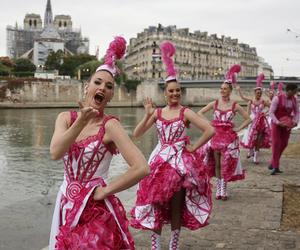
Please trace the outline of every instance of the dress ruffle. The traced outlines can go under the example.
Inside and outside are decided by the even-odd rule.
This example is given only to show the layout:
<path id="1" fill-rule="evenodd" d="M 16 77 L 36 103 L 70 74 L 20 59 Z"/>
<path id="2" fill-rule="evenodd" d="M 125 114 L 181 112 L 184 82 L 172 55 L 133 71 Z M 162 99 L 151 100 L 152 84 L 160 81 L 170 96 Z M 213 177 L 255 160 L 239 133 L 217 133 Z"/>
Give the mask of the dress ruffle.
<path id="1" fill-rule="evenodd" d="M 57 240 L 55 248 L 59 250 L 74 249 L 108 250 L 115 249 L 134 249 L 134 242 L 128 230 L 128 221 L 123 207 L 119 200 L 114 196 L 108 197 L 114 209 L 116 215 L 124 233 L 125 233 L 129 242 L 126 242 L 123 238 L 122 234 L 116 222 L 114 217 L 108 209 L 103 201 L 95 201 L 91 195 L 86 206 L 82 213 L 76 228 L 71 229 L 69 225 L 64 225 L 60 227 L 59 233 L 56 237 Z"/>
<path id="2" fill-rule="evenodd" d="M 227 182 L 232 181 L 241 180 L 245 178 L 245 171 L 241 169 L 240 163 L 240 159 L 239 140 L 237 134 L 232 129 L 232 125 L 224 123 L 214 124 L 216 133 L 212 139 L 206 144 L 202 147 L 196 151 L 196 156 L 199 161 L 203 161 L 205 166 L 207 167 L 209 176 L 212 177 L 216 176 L 215 173 L 215 164 L 214 151 L 218 151 L 222 154 L 221 163 L 221 174 L 223 179 Z"/>
<path id="3" fill-rule="evenodd" d="M 186 167 L 186 173 L 183 175 L 180 173 L 167 162 L 157 156 L 150 166 L 151 170 L 150 175 L 145 178 L 140 182 L 137 196 L 136 207 L 133 208 L 131 212 L 131 226 L 138 229 L 159 229 L 163 226 L 161 225 L 170 223 L 171 204 L 171 200 L 174 194 L 183 188 L 185 191 L 186 201 L 183 207 L 181 216 L 182 226 L 194 230 L 207 225 L 209 216 L 202 222 L 200 222 L 195 218 L 195 214 L 188 209 L 186 202 L 194 200 L 194 204 L 196 207 L 199 202 L 198 198 L 201 196 L 207 205 L 207 211 L 204 212 L 210 215 L 212 206 L 211 195 L 211 187 L 206 169 L 201 162 L 196 161 L 196 159 L 191 153 L 183 152 L 182 155 L 183 160 Z M 145 219 L 147 217 L 151 217 L 154 222 L 151 227 L 142 225 L 144 224 L 140 221 Z M 146 211 L 141 211 L 145 218 L 136 218 L 136 209 L 139 209 L 142 208 Z M 201 210 L 201 204 L 197 209 Z"/>
<path id="4" fill-rule="evenodd" d="M 262 140 L 259 146 L 261 148 L 270 148 L 271 144 L 271 131 L 268 120 L 264 114 L 265 113 L 259 113 L 254 119 L 248 129 L 248 130 L 243 139 L 240 143 L 245 148 L 251 149 L 255 147 L 257 143 L 257 139 L 259 134 L 261 134 L 262 138 Z"/>

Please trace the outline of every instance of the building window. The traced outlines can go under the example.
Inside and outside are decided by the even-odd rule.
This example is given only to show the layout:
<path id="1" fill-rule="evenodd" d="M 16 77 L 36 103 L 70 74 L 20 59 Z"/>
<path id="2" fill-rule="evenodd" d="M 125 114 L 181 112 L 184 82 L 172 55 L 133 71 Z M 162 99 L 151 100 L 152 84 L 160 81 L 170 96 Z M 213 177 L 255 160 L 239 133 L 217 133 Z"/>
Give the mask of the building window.
<path id="1" fill-rule="evenodd" d="M 67 23 L 65 21 L 64 23 L 64 27 L 67 27 Z"/>
<path id="2" fill-rule="evenodd" d="M 29 26 L 32 26 L 32 20 L 30 18 L 29 22 Z"/>
<path id="3" fill-rule="evenodd" d="M 34 26 L 37 27 L 37 22 L 38 21 L 34 20 Z"/>
<path id="4" fill-rule="evenodd" d="M 62 25 L 61 21 L 59 21 L 59 27 L 63 26 Z"/>

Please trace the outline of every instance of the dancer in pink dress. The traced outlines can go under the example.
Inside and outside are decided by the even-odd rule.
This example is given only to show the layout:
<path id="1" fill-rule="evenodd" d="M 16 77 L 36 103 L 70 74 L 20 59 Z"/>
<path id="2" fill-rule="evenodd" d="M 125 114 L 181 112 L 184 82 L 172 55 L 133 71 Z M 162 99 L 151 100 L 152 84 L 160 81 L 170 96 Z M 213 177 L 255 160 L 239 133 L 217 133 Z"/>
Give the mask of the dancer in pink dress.
<path id="1" fill-rule="evenodd" d="M 171 223 L 171 239 L 169 245 L 169 249 L 179 249 L 179 235 L 181 226 L 194 230 L 207 225 L 212 206 L 211 197 L 211 189 L 208 176 L 205 168 L 201 162 L 196 162 L 193 152 L 199 147 L 205 143 L 213 136 L 214 132 L 213 128 L 204 120 L 191 110 L 180 105 L 181 94 L 181 87 L 176 77 L 176 73 L 173 62 L 171 58 L 175 52 L 175 48 L 173 44 L 168 41 L 160 45 L 163 61 L 166 65 L 168 75 L 165 86 L 165 94 L 167 106 L 155 109 L 151 99 L 148 97 L 144 103 L 145 111 L 145 116 L 137 126 L 134 131 L 134 137 L 142 136 L 154 123 L 156 127 L 159 141 L 156 147 L 150 157 L 149 162 L 151 173 L 139 183 L 139 188 L 137 192 L 137 198 L 135 207 L 131 211 L 132 218 L 131 225 L 138 229 L 153 230 L 151 237 L 152 249 L 161 249 L 160 242 L 161 231 L 164 224 Z M 194 125 L 203 132 L 202 136 L 192 145 L 190 145 L 189 138 L 186 133 L 186 129 L 190 123 Z"/>
<path id="2" fill-rule="evenodd" d="M 262 100 L 262 95 L 263 87 L 262 83 L 264 79 L 264 75 L 260 74 L 257 78 L 256 86 L 254 89 L 254 98 L 252 99 L 248 98 L 243 95 L 241 90 L 239 86 L 236 87 L 240 95 L 243 100 L 248 101 L 248 112 L 252 121 L 248 127 L 241 141 L 241 145 L 245 148 L 249 149 L 248 153 L 247 158 L 253 157 L 253 161 L 255 164 L 259 164 L 258 155 L 260 148 L 270 148 L 271 144 L 271 132 L 269 124 L 267 118 L 265 108 L 270 106 L 269 101 Z"/>
<path id="3" fill-rule="evenodd" d="M 287 147 L 291 131 L 291 129 L 297 125 L 299 121 L 299 106 L 297 100 L 295 96 L 298 92 L 298 88 L 296 84 L 289 83 L 286 87 L 285 94 L 283 91 L 279 94 L 273 98 L 270 109 L 270 116 L 272 120 L 272 156 L 271 163 L 269 167 L 271 171 L 271 176 L 282 172 L 280 169 L 280 159 L 283 152 L 286 147 Z"/>
<path id="4" fill-rule="evenodd" d="M 239 139 L 237 133 L 249 124 L 252 121 L 246 111 L 238 104 L 230 99 L 230 97 L 232 90 L 232 84 L 236 84 L 236 78 L 235 74 L 240 71 L 240 65 L 233 65 L 226 75 L 226 79 L 222 85 L 220 90 L 221 98 L 210 103 L 197 113 L 201 116 L 210 110 L 213 110 L 213 119 L 211 123 L 214 128 L 216 133 L 208 143 L 197 151 L 198 159 L 199 161 L 203 161 L 208 166 L 209 170 L 210 176 L 217 176 L 216 195 L 216 199 L 227 200 L 228 196 L 227 187 L 227 182 L 232 181 L 240 180 L 245 178 L 243 169 L 242 168 L 240 160 Z M 233 119 L 237 112 L 244 118 L 243 122 L 238 128 L 234 128 Z"/>
<path id="5" fill-rule="evenodd" d="M 112 194 L 133 186 L 150 172 L 146 160 L 127 135 L 117 118 L 104 113 L 104 108 L 113 96 L 114 90 L 114 77 L 117 73 L 114 60 L 122 58 L 125 52 L 126 42 L 123 37 L 116 37 L 108 49 L 104 65 L 100 66 L 92 76 L 85 87 L 86 93 L 84 105 L 79 103 L 80 111 L 63 112 L 58 115 L 50 147 L 51 158 L 57 160 L 63 158 L 64 166 L 64 179 L 58 193 L 52 222 L 49 249 L 91 249 L 95 250 L 128 249 L 134 249 L 134 241 L 128 229 L 129 223 L 124 209 L 118 198 Z M 130 166 L 129 170 L 113 182 L 106 184 L 107 176 L 112 156 L 119 151 Z"/>

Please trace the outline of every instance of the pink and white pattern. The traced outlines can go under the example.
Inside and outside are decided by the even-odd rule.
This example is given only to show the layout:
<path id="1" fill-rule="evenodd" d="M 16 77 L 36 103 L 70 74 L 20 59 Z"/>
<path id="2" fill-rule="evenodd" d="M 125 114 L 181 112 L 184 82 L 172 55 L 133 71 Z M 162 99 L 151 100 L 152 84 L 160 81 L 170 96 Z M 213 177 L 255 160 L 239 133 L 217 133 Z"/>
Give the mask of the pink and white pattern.
<path id="1" fill-rule="evenodd" d="M 240 158 L 239 139 L 237 133 L 233 129 L 234 125 L 232 121 L 235 115 L 235 107 L 236 103 L 234 102 L 230 110 L 220 110 L 218 107 L 218 100 L 216 100 L 214 107 L 213 119 L 211 123 L 215 130 L 215 134 L 211 140 L 201 148 L 197 150 L 196 154 L 199 161 L 203 161 L 208 168 L 209 173 L 210 177 L 215 176 L 215 166 L 214 151 L 218 151 L 222 154 L 221 161 L 221 175 L 226 182 L 240 180 L 245 178 L 245 172 L 242 168 Z"/>
<path id="2" fill-rule="evenodd" d="M 157 109 L 157 119 L 155 123 L 159 140 L 157 145 L 150 157 L 149 162 L 151 173 L 139 183 L 139 187 L 137 194 L 136 206 L 132 209 L 131 213 L 132 217 L 131 222 L 132 226 L 139 229 L 148 229 L 152 230 L 161 229 L 163 224 L 170 223 L 170 202 L 175 192 L 180 191 L 183 187 L 185 190 L 185 201 L 182 212 L 182 226 L 195 230 L 208 224 L 208 220 L 212 209 L 211 192 L 211 188 L 206 170 L 202 162 L 197 162 L 194 155 L 184 149 L 189 140 L 186 134 L 186 126 L 184 122 L 184 112 L 185 108 L 182 108 L 179 117 L 171 120 L 164 119 L 161 115 L 161 109 Z"/>
<path id="3" fill-rule="evenodd" d="M 116 152 L 102 142 L 103 137 L 105 133 L 105 123 L 112 117 L 106 115 L 97 135 L 91 136 L 84 140 L 74 143 L 65 155 L 63 159 L 65 167 L 64 175 L 64 179 L 57 196 L 56 204 L 52 224 L 50 238 L 49 249 L 121 249 L 134 249 L 134 244 L 133 239 L 128 229 L 128 222 L 126 218 L 126 213 L 121 203 L 118 198 L 112 195 L 102 201 L 95 201 L 93 198 L 93 191 L 98 186 L 106 186 L 105 182 L 112 156 Z M 71 121 L 74 122 L 77 117 L 77 112 L 71 112 Z"/>
<path id="4" fill-rule="evenodd" d="M 254 103 L 251 100 L 251 113 L 250 117 L 252 118 L 252 122 L 248 127 L 241 141 L 241 145 L 245 148 L 252 149 L 256 146 L 258 137 L 258 135 L 261 135 L 261 142 L 259 146 L 261 148 L 270 148 L 271 144 L 271 131 L 269 123 L 267 118 L 264 112 L 263 113 L 265 106 L 265 102 L 261 101 L 258 105 Z"/>

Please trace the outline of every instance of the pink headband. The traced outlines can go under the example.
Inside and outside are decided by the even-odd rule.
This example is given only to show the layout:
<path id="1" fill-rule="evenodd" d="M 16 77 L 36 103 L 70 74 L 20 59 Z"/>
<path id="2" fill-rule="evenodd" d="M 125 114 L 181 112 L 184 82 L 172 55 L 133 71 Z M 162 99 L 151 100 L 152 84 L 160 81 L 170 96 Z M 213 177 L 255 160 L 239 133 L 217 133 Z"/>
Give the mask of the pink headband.
<path id="1" fill-rule="evenodd" d="M 228 71 L 225 76 L 225 81 L 223 82 L 230 84 L 236 84 L 236 78 L 237 72 L 238 74 L 241 70 L 241 66 L 238 64 L 236 64 L 232 66 L 231 67 Z"/>
<path id="2" fill-rule="evenodd" d="M 167 41 L 165 42 L 163 42 L 160 46 L 161 53 L 162 55 L 162 59 L 166 67 L 167 77 L 165 80 L 165 82 L 173 81 L 173 80 L 177 81 L 176 72 L 176 71 L 173 60 L 171 57 L 175 54 L 176 50 L 175 46 L 171 42 Z"/>
<path id="3" fill-rule="evenodd" d="M 124 56 L 126 49 L 126 41 L 123 37 L 119 36 L 116 36 L 113 41 L 109 44 L 109 48 L 107 49 L 105 57 L 104 64 L 100 66 L 96 69 L 96 73 L 97 72 L 102 70 L 107 71 L 112 74 L 113 78 L 114 77 L 119 73 L 119 71 L 115 64 L 116 62 L 116 60 L 120 59 Z"/>
<path id="4" fill-rule="evenodd" d="M 258 75 L 256 82 L 256 88 L 255 86 L 254 90 L 261 89 L 262 89 L 263 85 L 263 83 L 262 83 L 265 77 L 263 73 L 262 73 Z"/>

